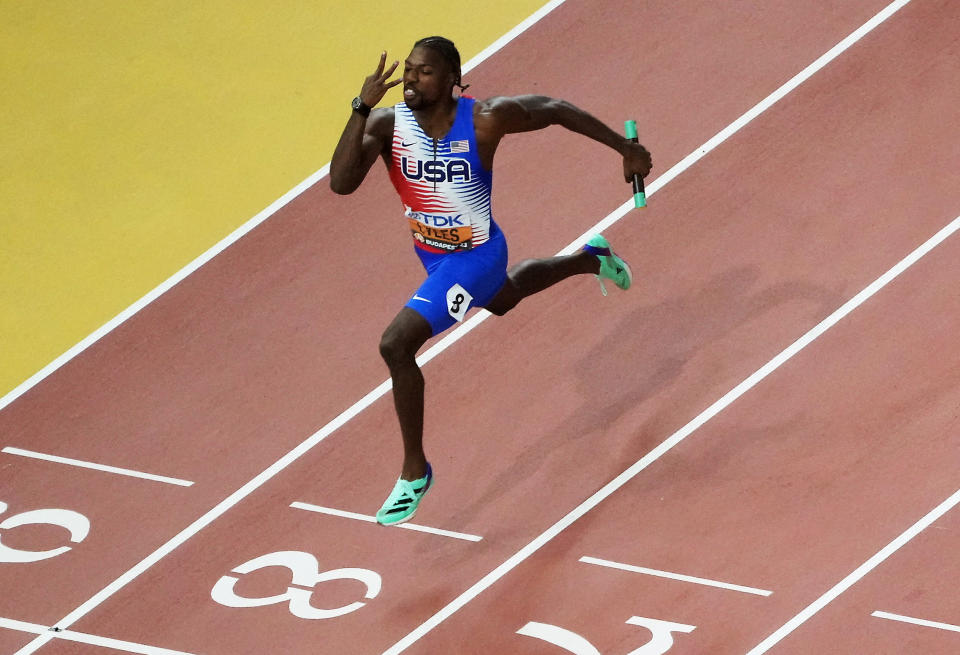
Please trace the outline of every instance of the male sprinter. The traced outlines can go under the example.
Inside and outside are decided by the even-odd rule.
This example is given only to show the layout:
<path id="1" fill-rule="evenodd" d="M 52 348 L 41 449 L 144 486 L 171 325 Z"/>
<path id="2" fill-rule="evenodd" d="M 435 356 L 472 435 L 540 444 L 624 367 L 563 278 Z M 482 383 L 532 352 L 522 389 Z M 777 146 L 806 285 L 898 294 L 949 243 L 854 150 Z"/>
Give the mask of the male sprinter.
<path id="1" fill-rule="evenodd" d="M 392 377 L 394 401 L 404 446 L 404 460 L 399 480 L 376 517 L 381 524 L 397 524 L 411 519 L 434 477 L 422 446 L 425 381 L 414 356 L 427 340 L 462 320 L 471 306 L 481 307 L 502 316 L 524 298 L 575 274 L 592 274 L 612 280 L 620 289 L 628 289 L 632 280 L 628 265 L 613 253 L 602 235 L 592 237 L 582 251 L 573 255 L 523 261 L 508 272 L 506 240 L 491 215 L 491 170 L 497 145 L 506 134 L 537 130 L 556 124 L 611 147 L 622 155 L 624 177 L 629 181 L 635 173 L 645 177 L 651 168 L 651 156 L 643 146 L 625 139 L 596 118 L 564 101 L 540 96 L 496 97 L 481 101 L 452 93 L 455 86 L 463 90 L 459 54 L 451 40 L 432 36 L 418 41 L 405 61 L 402 79 L 388 81 L 400 62 L 385 69 L 385 51 L 374 73 L 365 79 L 330 163 L 330 186 L 336 194 L 349 194 L 359 186 L 378 157 L 382 158 L 403 203 L 417 253 L 428 276 L 384 332 L 379 348 Z M 393 107 L 374 109 L 389 89 L 403 82 L 403 101 Z"/>

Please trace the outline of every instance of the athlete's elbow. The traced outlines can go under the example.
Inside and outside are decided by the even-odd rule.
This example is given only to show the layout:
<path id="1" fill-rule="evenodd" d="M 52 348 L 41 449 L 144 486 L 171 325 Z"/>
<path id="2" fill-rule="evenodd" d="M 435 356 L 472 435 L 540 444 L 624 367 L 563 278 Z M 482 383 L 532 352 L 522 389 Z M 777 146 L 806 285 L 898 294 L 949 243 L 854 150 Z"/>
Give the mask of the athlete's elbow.
<path id="1" fill-rule="evenodd" d="M 342 175 L 337 175 L 332 172 L 331 173 L 329 182 L 331 190 L 336 194 L 341 195 L 347 195 L 356 190 L 359 185 L 359 183 Z"/>
<path id="2" fill-rule="evenodd" d="M 535 114 L 535 119 L 539 123 L 538 127 L 541 128 L 553 125 L 557 125 L 568 127 L 574 118 L 576 113 L 576 109 L 572 104 L 565 100 L 551 97 L 541 97 L 539 106 Z"/>
<path id="3" fill-rule="evenodd" d="M 577 118 L 582 112 L 572 103 L 566 100 L 553 98 L 551 102 L 552 115 L 553 115 L 555 124 L 564 125 Z"/>

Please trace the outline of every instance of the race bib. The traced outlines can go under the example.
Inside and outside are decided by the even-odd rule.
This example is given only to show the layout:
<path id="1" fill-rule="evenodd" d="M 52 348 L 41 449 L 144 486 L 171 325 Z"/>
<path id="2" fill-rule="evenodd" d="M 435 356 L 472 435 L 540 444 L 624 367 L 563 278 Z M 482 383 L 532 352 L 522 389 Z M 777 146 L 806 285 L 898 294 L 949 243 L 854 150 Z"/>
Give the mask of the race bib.
<path id="1" fill-rule="evenodd" d="M 447 292 L 446 297 L 448 312 L 457 322 L 462 322 L 473 298 L 461 285 L 455 283 Z"/>
<path id="2" fill-rule="evenodd" d="M 472 249 L 472 226 L 456 224 L 460 220 L 459 216 L 448 219 L 447 224 L 453 223 L 453 225 L 442 227 L 435 226 L 442 221 L 436 220 L 443 217 L 436 217 L 426 216 L 427 219 L 434 218 L 432 226 L 414 218 L 409 218 L 409 223 L 414 239 L 418 242 L 437 249 L 450 252 Z"/>

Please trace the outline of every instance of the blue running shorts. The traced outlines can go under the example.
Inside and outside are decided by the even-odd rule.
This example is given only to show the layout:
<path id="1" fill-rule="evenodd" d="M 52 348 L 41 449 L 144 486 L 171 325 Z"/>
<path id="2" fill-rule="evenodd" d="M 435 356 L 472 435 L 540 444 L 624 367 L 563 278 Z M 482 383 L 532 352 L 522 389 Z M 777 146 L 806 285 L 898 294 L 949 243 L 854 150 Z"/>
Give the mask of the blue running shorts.
<path id="1" fill-rule="evenodd" d="M 473 306 L 483 307 L 493 299 L 506 281 L 507 247 L 503 233 L 496 229 L 487 242 L 469 251 L 446 254 L 435 254 L 416 249 L 428 275 L 426 279 L 405 305 L 416 311 L 428 321 L 435 335 L 442 333 L 456 322 L 462 321 L 468 309 Z"/>

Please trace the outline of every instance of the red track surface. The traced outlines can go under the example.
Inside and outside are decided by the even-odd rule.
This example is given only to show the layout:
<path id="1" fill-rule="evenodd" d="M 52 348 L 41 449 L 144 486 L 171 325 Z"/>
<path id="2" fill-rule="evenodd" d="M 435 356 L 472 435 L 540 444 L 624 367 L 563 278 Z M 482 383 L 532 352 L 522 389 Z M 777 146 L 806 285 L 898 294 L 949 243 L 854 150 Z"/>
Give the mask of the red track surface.
<path id="1" fill-rule="evenodd" d="M 70 627 L 81 632 L 198 654 L 379 653 L 409 633 L 780 352 L 960 213 L 960 85 L 960 13 L 952 2 L 913 2 L 652 198 L 649 210 L 626 217 L 606 233 L 633 265 L 638 287 L 603 299 L 590 279 L 577 280 L 527 301 L 505 319 L 489 320 L 427 365 L 427 446 L 438 480 L 415 522 L 484 537 L 477 544 L 289 508 L 294 500 L 371 515 L 396 477 L 400 445 L 390 398 L 385 396 Z M 532 620 L 578 632 L 604 653 L 628 653 L 650 638 L 645 629 L 624 624 L 633 615 L 695 625 L 690 634 L 677 634 L 671 653 L 746 653 L 958 489 L 960 369 L 956 366 L 960 243 L 955 235 L 781 368 L 412 646 L 408 653 L 551 653 L 563 650 L 517 632 Z M 399 207 L 380 169 L 359 193 L 344 200 L 319 185 L 0 413 L 2 444 L 196 481 L 183 488 L 0 454 L 0 498 L 12 514 L 39 508 L 69 508 L 90 518 L 90 535 L 67 554 L 32 564 L 0 564 L 0 617 L 53 625 L 382 382 L 387 375 L 375 349 L 380 333 L 421 275 L 403 228 L 383 229 Z M 887 2 L 801 3 L 653 3 L 643 8 L 569 1 L 470 74 L 474 94 L 537 92 L 566 97 L 613 124 L 635 115 L 657 166 L 651 181 L 875 14 Z M 876 610 L 959 624 L 957 510 L 953 510 L 772 649 L 777 653 L 960 653 L 960 634 L 872 618 Z M 553 254 L 626 199 L 615 156 L 560 130 L 516 137 L 504 145 L 497 163 L 497 216 L 510 241 L 512 260 Z M 384 587 L 361 609 L 333 620 L 296 619 L 284 604 L 230 609 L 211 600 L 213 585 L 241 563 L 280 550 L 315 555 L 321 572 L 355 566 L 380 573 Z M 765 597 L 585 564 L 582 555 L 769 590 Z M 291 572 L 275 567 L 241 577 L 234 590 L 249 598 L 284 593 Z M 34 525 L 3 532 L 4 545 L 39 551 L 61 543 L 60 529 Z M 362 584 L 337 580 L 317 585 L 311 605 L 330 609 L 361 599 Z M 101 653 L 109 649 L 54 639 L 40 653 Z M 0 651 L 12 653 L 31 639 L 25 633 L 0 629 Z"/>

